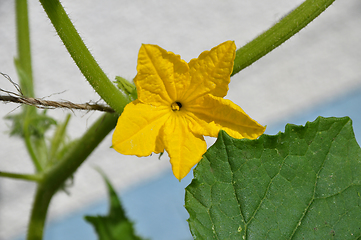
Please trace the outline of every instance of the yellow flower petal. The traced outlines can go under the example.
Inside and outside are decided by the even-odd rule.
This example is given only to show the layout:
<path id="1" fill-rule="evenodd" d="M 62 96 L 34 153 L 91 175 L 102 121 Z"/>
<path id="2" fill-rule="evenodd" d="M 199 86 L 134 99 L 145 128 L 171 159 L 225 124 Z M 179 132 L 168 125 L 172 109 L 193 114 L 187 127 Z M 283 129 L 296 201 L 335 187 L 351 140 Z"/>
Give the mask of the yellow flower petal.
<path id="1" fill-rule="evenodd" d="M 142 156 L 147 156 L 153 152 L 158 153 L 167 150 L 175 177 L 180 180 L 187 175 L 193 166 L 199 162 L 206 150 L 207 146 L 202 135 L 217 137 L 221 128 L 234 138 L 256 138 L 264 132 L 265 128 L 252 119 L 239 107 L 230 101 L 222 99 L 227 93 L 234 60 L 236 47 L 233 41 L 227 41 L 214 48 L 199 55 L 198 59 L 192 59 L 188 65 L 178 56 L 155 45 L 142 45 L 138 57 L 137 75 L 134 81 L 138 92 L 138 99 L 127 105 L 119 119 L 113 137 L 113 148 L 121 153 Z"/>
<path id="2" fill-rule="evenodd" d="M 187 90 L 186 97 L 187 101 L 192 101 L 196 98 L 205 94 L 211 94 L 220 97 L 224 97 L 227 93 L 228 89 L 228 85 L 230 81 L 230 74 L 232 73 L 235 55 L 236 47 L 234 41 L 227 41 L 208 51 L 206 51 L 199 55 L 198 59 L 192 59 L 189 63 L 189 68 L 191 79 L 191 85 Z"/>
<path id="3" fill-rule="evenodd" d="M 176 178 L 180 180 L 186 176 L 194 165 L 198 163 L 201 159 L 206 150 L 207 146 L 204 140 L 203 136 L 197 135 L 192 133 L 188 127 L 188 123 L 182 112 L 174 112 L 165 124 L 163 131 L 163 140 L 165 148 L 169 155 L 172 166 L 173 173 Z"/>
<path id="4" fill-rule="evenodd" d="M 254 120 L 249 117 L 240 107 L 229 100 L 213 96 L 209 94 L 197 99 L 193 103 L 191 106 L 187 106 L 184 110 L 189 112 L 189 116 L 193 117 L 192 124 L 190 125 L 191 129 L 194 133 L 213 137 L 217 137 L 218 133 L 220 129 L 224 130 L 231 136 L 235 138 L 243 138 L 254 139 L 260 136 L 265 131 L 265 127 L 262 126 Z"/>
<path id="5" fill-rule="evenodd" d="M 123 154 L 128 155 L 147 156 L 151 154 L 152 152 L 159 153 L 164 151 L 164 146 L 159 135 L 160 128 L 163 126 L 169 116 L 171 109 L 162 106 L 158 107 L 144 104 L 137 100 L 135 100 L 127 105 L 119 119 L 113 135 L 112 145 L 115 150 Z"/>
<path id="6" fill-rule="evenodd" d="M 185 61 L 181 60 L 180 56 L 165 50 L 155 45 L 148 45 L 143 44 L 139 52 L 137 69 L 138 73 L 134 81 L 137 88 L 138 98 L 141 102 L 151 104 L 156 106 L 163 105 L 169 105 L 183 96 L 185 90 L 189 87 L 190 82 L 188 65 Z"/>

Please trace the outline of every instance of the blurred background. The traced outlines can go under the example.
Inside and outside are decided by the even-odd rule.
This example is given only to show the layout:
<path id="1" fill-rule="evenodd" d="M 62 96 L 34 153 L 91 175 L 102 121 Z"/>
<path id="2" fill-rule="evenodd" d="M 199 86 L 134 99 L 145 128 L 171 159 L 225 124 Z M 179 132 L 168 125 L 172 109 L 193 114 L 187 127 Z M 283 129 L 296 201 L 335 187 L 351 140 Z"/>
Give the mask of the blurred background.
<path id="1" fill-rule="evenodd" d="M 356 137 L 361 137 L 361 30 L 361 2 L 357 0 L 336 1 L 324 13 L 285 43 L 249 67 L 232 77 L 227 98 L 242 107 L 246 113 L 263 125 L 267 125 L 267 135 L 283 131 L 286 123 L 304 124 L 308 121 L 312 121 L 318 116 L 349 116 L 353 119 Z M 156 44 L 181 56 L 186 62 L 203 52 L 227 40 L 234 40 L 239 48 L 266 30 L 303 1 L 276 0 L 272 1 L 262 0 L 242 1 L 236 0 L 214 1 L 205 0 L 145 1 L 136 0 L 130 1 L 79 1 L 63 0 L 62 3 L 86 44 L 110 79 L 121 76 L 131 81 L 136 74 L 137 53 L 142 43 Z M 172 175 L 168 157 L 164 155 L 159 161 L 158 156 L 140 158 L 122 155 L 111 150 L 111 133 L 77 171 L 69 194 L 58 192 L 51 203 L 45 236 L 45 240 L 70 239 L 97 239 L 92 227 L 82 219 L 84 215 L 106 214 L 108 210 L 105 185 L 100 175 L 94 168 L 99 167 L 106 173 L 118 192 L 128 215 L 136 224 L 136 230 L 141 236 L 159 240 L 173 239 L 178 240 L 191 239 L 186 220 L 189 216 L 184 208 L 184 189 L 192 180 L 192 172 L 180 182 Z M 77 103 L 101 100 L 79 71 L 58 37 L 39 2 L 29 1 L 29 11 L 34 79 L 36 96 L 50 100 L 67 100 Z M 0 240 L 24 240 L 35 187 L 34 183 L 4 178 L 0 178 Z M 19 82 L 12 59 L 16 56 L 14 0 L 0 0 L 0 71 L 9 75 L 14 81 Z M 0 170 L 21 173 L 32 173 L 34 170 L 21 139 L 14 137 L 9 138 L 9 121 L 0 120 Z M 74 111 L 69 124 L 68 132 L 71 139 L 79 138 L 101 113 Z M 19 112 L 18 105 L 10 103 L 0 103 L 0 115 L 2 119 L 10 114 Z M 70 111 L 56 109 L 47 112 L 59 121 L 63 121 Z M 4 78 L 0 76 L 0 88 L 15 92 L 14 87 Z M 215 139 L 207 138 L 210 146 Z"/>

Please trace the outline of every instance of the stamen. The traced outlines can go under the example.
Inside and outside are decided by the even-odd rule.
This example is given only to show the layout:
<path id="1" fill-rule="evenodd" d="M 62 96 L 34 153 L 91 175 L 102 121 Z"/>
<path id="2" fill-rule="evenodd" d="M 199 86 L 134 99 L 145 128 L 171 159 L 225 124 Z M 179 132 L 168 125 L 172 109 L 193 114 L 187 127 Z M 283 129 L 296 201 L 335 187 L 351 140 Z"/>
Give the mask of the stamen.
<path id="1" fill-rule="evenodd" d="M 174 111 L 179 111 L 182 106 L 183 105 L 179 102 L 173 102 L 171 105 L 171 109 Z"/>

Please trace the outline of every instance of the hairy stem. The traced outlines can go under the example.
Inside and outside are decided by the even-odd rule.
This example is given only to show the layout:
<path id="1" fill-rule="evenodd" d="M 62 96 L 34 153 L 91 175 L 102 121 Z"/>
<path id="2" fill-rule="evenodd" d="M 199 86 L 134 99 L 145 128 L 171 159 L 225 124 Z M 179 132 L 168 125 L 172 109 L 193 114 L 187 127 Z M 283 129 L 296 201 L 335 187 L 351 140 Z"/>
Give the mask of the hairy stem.
<path id="1" fill-rule="evenodd" d="M 293 11 L 283 18 L 276 24 L 272 27 L 250 42 L 236 51 L 236 56 L 234 62 L 234 67 L 232 75 L 236 74 L 256 61 L 283 43 L 307 25 L 331 5 L 336 0 L 307 0 Z"/>
<path id="2" fill-rule="evenodd" d="M 73 59 L 82 73 L 94 89 L 113 109 L 119 113 L 121 113 L 124 107 L 129 101 L 114 85 L 108 78 L 93 57 L 85 45 L 77 31 L 66 13 L 59 0 L 39 0 L 62 41 Z"/>

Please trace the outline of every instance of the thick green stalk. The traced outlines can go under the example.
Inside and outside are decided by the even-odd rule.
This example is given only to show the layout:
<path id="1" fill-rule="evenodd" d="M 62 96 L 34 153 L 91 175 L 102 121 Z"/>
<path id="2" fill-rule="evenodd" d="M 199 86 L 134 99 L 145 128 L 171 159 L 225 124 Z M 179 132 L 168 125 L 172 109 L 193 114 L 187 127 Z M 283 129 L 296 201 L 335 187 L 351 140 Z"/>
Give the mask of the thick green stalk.
<path id="1" fill-rule="evenodd" d="M 49 204 L 53 196 L 56 192 L 63 184 L 78 168 L 105 137 L 115 126 L 119 115 L 106 113 L 99 118 L 89 129 L 75 144 L 58 164 L 47 170 L 45 170 L 42 181 L 39 182 L 37 188 L 29 225 L 27 240 L 41 240 L 43 235 L 43 231 Z"/>
<path id="2" fill-rule="evenodd" d="M 250 65 L 283 43 L 307 25 L 331 5 L 336 0 L 307 0 L 293 11 L 283 18 L 275 25 L 247 44 L 236 51 L 236 56 L 234 62 L 234 67 L 232 76 Z"/>
<path id="3" fill-rule="evenodd" d="M 80 70 L 91 85 L 95 90 L 113 109 L 119 113 L 121 113 L 124 107 L 129 101 L 113 84 L 99 66 L 85 45 L 80 36 L 67 15 L 59 0 L 40 0 L 42 5 L 58 34 L 68 51 Z"/>

